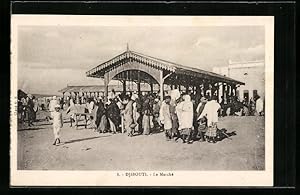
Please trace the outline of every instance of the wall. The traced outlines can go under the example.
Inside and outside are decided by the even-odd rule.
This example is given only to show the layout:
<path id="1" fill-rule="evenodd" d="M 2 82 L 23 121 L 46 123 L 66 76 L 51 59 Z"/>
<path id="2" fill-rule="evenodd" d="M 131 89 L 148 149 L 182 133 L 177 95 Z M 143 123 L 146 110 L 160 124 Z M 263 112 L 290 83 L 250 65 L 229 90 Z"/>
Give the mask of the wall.
<path id="1" fill-rule="evenodd" d="M 249 94 L 249 99 L 254 97 L 253 96 L 253 90 L 257 90 L 257 94 L 261 96 L 264 100 L 265 92 L 265 70 L 264 61 L 257 61 L 253 62 L 237 62 L 231 63 L 227 66 L 221 67 L 215 67 L 213 68 L 213 72 L 230 77 L 231 78 L 244 82 L 246 84 L 239 87 L 238 88 L 238 93 L 240 100 L 244 99 L 243 95 L 245 90 L 248 90 Z"/>

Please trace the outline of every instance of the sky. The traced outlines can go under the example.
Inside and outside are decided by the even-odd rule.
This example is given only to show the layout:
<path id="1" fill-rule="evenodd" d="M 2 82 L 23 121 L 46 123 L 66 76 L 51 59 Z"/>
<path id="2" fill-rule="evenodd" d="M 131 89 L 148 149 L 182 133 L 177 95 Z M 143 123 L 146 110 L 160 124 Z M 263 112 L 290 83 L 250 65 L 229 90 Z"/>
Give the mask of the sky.
<path id="1" fill-rule="evenodd" d="M 265 50 L 264 26 L 213 26 L 183 27 L 185 26 L 148 27 L 84 26 L 20 26 L 18 30 L 18 88 L 23 90 L 28 93 L 37 94 L 59 94 L 58 90 L 62 89 L 68 85 L 99 85 L 104 83 L 100 78 L 90 78 L 86 77 L 85 72 L 107 60 L 125 51 L 128 42 L 129 49 L 138 52 L 167 60 L 187 66 L 199 68 L 205 70 L 212 71 L 212 67 L 224 66 L 228 65 L 228 61 L 243 61 L 264 60 Z"/>

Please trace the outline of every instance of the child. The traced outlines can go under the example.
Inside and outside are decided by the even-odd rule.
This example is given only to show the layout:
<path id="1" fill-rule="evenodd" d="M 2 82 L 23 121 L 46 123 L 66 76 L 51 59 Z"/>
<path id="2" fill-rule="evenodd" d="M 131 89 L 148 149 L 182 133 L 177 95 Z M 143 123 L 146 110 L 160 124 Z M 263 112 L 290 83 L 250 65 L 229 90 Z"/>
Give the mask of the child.
<path id="1" fill-rule="evenodd" d="M 52 115 L 53 119 L 53 131 L 55 139 L 54 143 L 52 144 L 54 145 L 58 145 L 60 142 L 60 130 L 63 126 L 63 122 L 62 115 L 59 111 L 60 109 L 60 105 L 56 104 L 54 107 L 55 110 Z"/>

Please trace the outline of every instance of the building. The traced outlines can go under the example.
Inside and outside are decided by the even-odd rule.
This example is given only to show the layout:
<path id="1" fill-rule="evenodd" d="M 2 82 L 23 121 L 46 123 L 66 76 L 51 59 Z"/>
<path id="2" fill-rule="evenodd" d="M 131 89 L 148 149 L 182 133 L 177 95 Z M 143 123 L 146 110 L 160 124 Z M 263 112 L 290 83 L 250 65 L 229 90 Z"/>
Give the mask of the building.
<path id="1" fill-rule="evenodd" d="M 233 62 L 229 61 L 229 65 L 228 66 L 218 67 L 214 67 L 213 70 L 215 73 L 238 80 L 242 81 L 246 84 L 241 86 L 236 90 L 236 95 L 238 96 L 240 100 L 244 100 L 245 99 L 249 100 L 257 95 L 261 96 L 264 100 L 265 94 L 265 63 L 262 59 L 262 61 L 257 61 L 237 62 Z"/>

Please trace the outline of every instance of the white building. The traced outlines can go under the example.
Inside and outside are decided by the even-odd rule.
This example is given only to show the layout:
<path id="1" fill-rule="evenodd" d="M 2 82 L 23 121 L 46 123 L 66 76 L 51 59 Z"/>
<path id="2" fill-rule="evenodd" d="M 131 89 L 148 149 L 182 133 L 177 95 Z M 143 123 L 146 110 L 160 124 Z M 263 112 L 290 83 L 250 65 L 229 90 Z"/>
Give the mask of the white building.
<path id="1" fill-rule="evenodd" d="M 232 78 L 241 81 L 245 83 L 245 85 L 242 85 L 237 88 L 237 93 L 236 95 L 240 98 L 238 99 L 242 100 L 246 98 L 249 100 L 255 96 L 256 94 L 260 96 L 264 99 L 265 93 L 265 62 L 263 61 L 259 61 L 237 62 L 233 62 L 229 61 L 229 65 L 228 66 L 220 67 L 215 67 L 213 68 L 213 72 Z"/>

